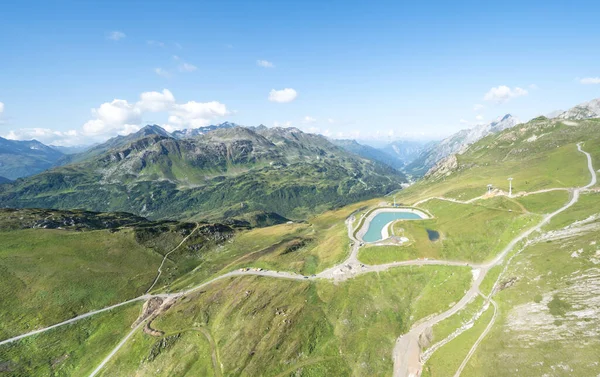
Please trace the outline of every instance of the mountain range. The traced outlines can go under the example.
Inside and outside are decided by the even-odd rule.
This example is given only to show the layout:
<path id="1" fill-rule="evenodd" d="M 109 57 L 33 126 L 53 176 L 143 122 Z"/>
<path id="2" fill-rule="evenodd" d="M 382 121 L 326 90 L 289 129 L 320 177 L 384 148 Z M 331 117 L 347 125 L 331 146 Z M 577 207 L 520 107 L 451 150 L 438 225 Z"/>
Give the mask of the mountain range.
<path id="1" fill-rule="evenodd" d="M 405 163 L 399 158 L 396 155 L 387 153 L 385 150 L 360 143 L 355 140 L 345 139 L 339 139 L 337 140 L 332 140 L 333 143 L 349 152 L 371 160 L 378 161 L 396 169 L 400 170 L 404 167 Z"/>
<path id="2" fill-rule="evenodd" d="M 432 173 L 430 170 L 438 170 L 439 167 L 434 168 L 436 164 L 455 154 L 461 154 L 465 152 L 470 145 L 483 138 L 489 135 L 496 134 L 504 130 L 509 129 L 520 123 L 518 119 L 508 114 L 488 124 L 479 125 L 473 128 L 462 130 L 437 143 L 433 143 L 427 148 L 403 170 L 409 174 L 417 177 Z M 566 111 L 556 111 L 549 114 L 546 118 L 553 118 L 567 120 L 580 120 L 596 118 L 600 118 L 600 99 L 596 99 L 579 104 Z"/>
<path id="3" fill-rule="evenodd" d="M 403 171 L 414 177 L 423 176 L 437 164 L 450 156 L 463 154 L 475 141 L 513 127 L 520 121 L 508 114 L 490 123 L 462 130 L 439 142 L 423 143 L 398 140 L 376 148 L 350 140 L 329 140 L 324 137 L 306 133 L 294 128 L 243 127 L 231 122 L 170 133 L 158 125 L 149 125 L 132 134 L 115 137 L 79 153 L 67 154 L 37 141 L 17 141 L 0 138 L 0 206 L 32 206 L 66 208 L 79 207 L 96 211 L 123 210 L 151 217 L 169 217 L 182 218 L 200 216 L 198 212 L 206 212 L 208 217 L 221 217 L 224 213 L 242 214 L 254 211 L 275 212 L 281 215 L 300 219 L 324 203 L 334 206 L 351 201 L 349 197 L 364 198 L 392 190 L 405 181 Z M 556 119 L 576 120 L 600 117 L 600 98 L 578 105 L 566 111 L 557 112 Z M 254 199 L 260 195 L 250 187 L 256 187 L 278 199 Z M 168 197 L 160 200 L 176 204 L 156 205 L 155 195 L 159 193 Z M 328 198 L 315 199 L 324 189 Z M 97 193 L 95 197 L 83 194 L 85 190 Z M 295 186 L 284 179 L 291 179 L 300 184 Z M 235 185 L 241 185 L 243 189 L 232 192 Z M 265 179 L 276 181 L 272 188 Z M 249 195 L 240 196 L 238 191 Z"/>
<path id="4" fill-rule="evenodd" d="M 7 178 L 13 180 L 22 177 L 39 173 L 53 166 L 64 154 L 36 140 L 24 141 L 10 140 L 0 137 L 0 177 Z"/>
<path id="5" fill-rule="evenodd" d="M 182 139 L 202 135 L 217 129 L 232 128 L 240 126 L 240 125 L 230 122 L 224 122 L 217 125 L 211 125 L 203 127 L 195 128 L 191 129 L 177 130 L 171 133 L 171 136 L 178 139 Z"/>
<path id="6" fill-rule="evenodd" d="M 148 126 L 134 134 L 116 137 L 83 153 L 65 157 L 71 161 L 66 164 L 3 186 L 0 190 L 0 206 L 7 207 L 80 208 L 97 211 L 124 211 L 152 218 L 229 218 L 255 212 L 272 213 L 295 219 L 304 218 L 313 212 L 384 194 L 399 187 L 406 181 L 402 173 L 381 163 L 363 158 L 334 145 L 323 136 L 305 133 L 295 128 L 239 127 L 235 126 L 219 127 L 207 133 L 182 139 L 175 138 L 159 126 Z"/>
<path id="7" fill-rule="evenodd" d="M 389 155 L 393 156 L 402 163 L 402 167 L 404 167 L 416 159 L 430 144 L 419 141 L 403 140 L 395 140 L 382 147 L 381 150 Z"/>
<path id="8" fill-rule="evenodd" d="M 578 105 L 566 111 L 559 114 L 556 118 L 565 119 L 571 119 L 578 120 L 596 118 L 600 118 L 600 98 L 598 98 Z"/>
<path id="9" fill-rule="evenodd" d="M 482 124 L 470 129 L 464 129 L 444 139 L 438 143 L 434 143 L 425 150 L 413 161 L 405 168 L 407 172 L 415 176 L 420 176 L 424 175 L 439 161 L 451 155 L 464 152 L 468 146 L 488 135 L 499 132 L 512 127 L 519 123 L 518 119 L 509 114 L 507 114 L 488 124 Z"/>

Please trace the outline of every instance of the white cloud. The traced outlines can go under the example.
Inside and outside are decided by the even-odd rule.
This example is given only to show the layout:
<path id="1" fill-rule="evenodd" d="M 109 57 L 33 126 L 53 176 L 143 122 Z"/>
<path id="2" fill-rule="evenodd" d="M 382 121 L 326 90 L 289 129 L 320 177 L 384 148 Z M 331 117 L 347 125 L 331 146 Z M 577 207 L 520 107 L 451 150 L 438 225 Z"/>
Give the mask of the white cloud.
<path id="1" fill-rule="evenodd" d="M 167 88 L 161 91 L 153 91 L 141 93 L 138 101 L 134 103 L 119 99 L 104 103 L 97 108 L 91 110 L 92 118 L 83 124 L 79 130 L 59 131 L 42 128 L 32 128 L 9 131 L 7 138 L 24 140 L 35 138 L 45 143 L 60 145 L 77 145 L 88 144 L 92 142 L 104 142 L 107 138 L 119 135 L 125 135 L 139 130 L 144 123 L 144 116 L 149 114 L 164 113 L 168 114 L 168 124 L 163 125 L 169 132 L 186 127 L 198 127 L 208 125 L 212 120 L 229 114 L 225 105 L 216 101 L 206 102 L 206 103 L 191 101 L 181 104 L 177 104 L 174 95 Z"/>
<path id="2" fill-rule="evenodd" d="M 0 102 L 0 113 L 1 115 L 4 111 L 5 106 L 4 103 Z"/>
<path id="3" fill-rule="evenodd" d="M 168 78 L 171 77 L 171 74 L 167 71 L 161 68 L 155 68 L 154 71 L 156 74 L 162 77 Z"/>
<path id="4" fill-rule="evenodd" d="M 175 104 L 170 112 L 171 115 L 169 116 L 168 121 L 171 126 L 183 128 L 184 127 L 189 127 L 196 128 L 208 125 L 212 119 L 224 116 L 229 114 L 225 105 L 216 101 L 214 101 L 203 103 L 194 101 L 190 101 L 184 104 Z"/>
<path id="5" fill-rule="evenodd" d="M 147 43 L 148 45 L 153 46 L 161 47 L 161 48 L 165 47 L 165 43 L 163 42 L 151 40 L 148 40 Z"/>
<path id="6" fill-rule="evenodd" d="M 140 124 L 142 119 L 142 110 L 134 104 L 130 104 L 127 100 L 115 99 L 111 102 L 102 103 L 98 109 L 92 109 L 91 113 L 94 118 L 84 124 L 80 133 L 83 136 L 92 137 L 108 135 L 120 134 L 126 130 L 131 128 L 131 126 Z"/>
<path id="7" fill-rule="evenodd" d="M 460 122 L 462 124 L 469 124 L 469 123 L 468 121 L 464 119 L 460 119 L 459 123 Z"/>
<path id="8" fill-rule="evenodd" d="M 182 72 L 192 72 L 196 70 L 197 68 L 197 67 L 191 64 L 187 63 L 184 62 L 183 64 L 179 65 L 179 70 Z"/>
<path id="9" fill-rule="evenodd" d="M 481 121 L 485 118 L 481 115 L 477 115 L 476 118 L 476 120 Z"/>
<path id="10" fill-rule="evenodd" d="M 257 60 L 257 65 L 266 68 L 273 68 L 275 67 L 273 63 L 269 61 L 265 60 Z"/>
<path id="11" fill-rule="evenodd" d="M 182 128 L 173 125 L 167 124 L 161 124 L 160 126 L 168 132 L 170 132 L 170 133 L 180 129 Z"/>
<path id="12" fill-rule="evenodd" d="M 4 136 L 8 139 L 15 140 L 29 140 L 34 139 L 45 142 L 51 144 L 56 141 L 65 139 L 68 140 L 74 140 L 73 137 L 76 136 L 76 131 L 72 130 L 63 132 L 61 131 L 57 131 L 45 128 L 25 128 L 17 130 L 12 130 Z M 75 142 L 70 144 L 61 144 L 64 145 L 77 145 Z"/>
<path id="13" fill-rule="evenodd" d="M 142 110 L 134 105 L 127 102 L 126 100 L 115 99 L 111 102 L 102 103 L 98 109 L 92 109 L 92 115 L 103 122 L 109 124 L 111 124 L 140 123 Z"/>
<path id="14" fill-rule="evenodd" d="M 535 84 L 530 84 L 529 87 L 531 90 L 536 90 L 540 88 Z"/>
<path id="15" fill-rule="evenodd" d="M 286 89 L 278 90 L 272 89 L 269 94 L 269 101 L 280 103 L 287 103 L 292 101 L 297 98 L 297 93 L 294 89 L 290 88 L 284 88 Z"/>
<path id="16" fill-rule="evenodd" d="M 158 112 L 165 111 L 171 108 L 175 103 L 175 99 L 172 93 L 167 89 L 163 89 L 162 92 L 151 91 L 153 92 L 145 92 L 140 95 L 140 101 L 136 105 L 141 111 Z"/>
<path id="17" fill-rule="evenodd" d="M 327 122 L 331 124 L 335 123 L 335 120 L 331 118 L 328 118 Z"/>
<path id="18" fill-rule="evenodd" d="M 579 80 L 581 84 L 600 84 L 600 77 L 586 77 L 588 78 L 583 78 Z"/>
<path id="19" fill-rule="evenodd" d="M 480 104 L 476 104 L 473 106 L 473 110 L 477 112 L 478 111 L 479 111 L 486 107 L 485 106 Z"/>
<path id="20" fill-rule="evenodd" d="M 126 34 L 120 31 L 113 31 L 109 33 L 108 32 L 107 38 L 113 40 L 117 41 L 126 37 Z"/>
<path id="21" fill-rule="evenodd" d="M 501 85 L 503 86 L 494 87 L 489 90 L 484 96 L 484 100 L 491 101 L 499 103 L 503 103 L 513 98 L 527 95 L 528 91 L 519 87 L 512 89 L 507 86 Z"/>
<path id="22" fill-rule="evenodd" d="M 310 116 L 305 116 L 303 120 L 304 123 L 315 123 L 316 121 L 316 119 Z"/>

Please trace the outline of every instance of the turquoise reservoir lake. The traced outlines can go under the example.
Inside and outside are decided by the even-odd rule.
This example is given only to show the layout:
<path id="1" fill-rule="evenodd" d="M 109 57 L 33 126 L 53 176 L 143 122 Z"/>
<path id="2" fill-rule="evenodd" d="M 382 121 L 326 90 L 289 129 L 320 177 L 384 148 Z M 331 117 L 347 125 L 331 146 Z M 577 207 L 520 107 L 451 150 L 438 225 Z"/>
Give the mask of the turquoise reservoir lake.
<path id="1" fill-rule="evenodd" d="M 384 226 L 390 222 L 395 220 L 402 219 L 408 219 L 412 220 L 419 219 L 423 219 L 420 215 L 410 212 L 383 212 L 378 214 L 373 218 L 368 227 L 367 231 L 362 238 L 366 242 L 374 242 L 378 241 L 382 239 L 381 233 Z"/>

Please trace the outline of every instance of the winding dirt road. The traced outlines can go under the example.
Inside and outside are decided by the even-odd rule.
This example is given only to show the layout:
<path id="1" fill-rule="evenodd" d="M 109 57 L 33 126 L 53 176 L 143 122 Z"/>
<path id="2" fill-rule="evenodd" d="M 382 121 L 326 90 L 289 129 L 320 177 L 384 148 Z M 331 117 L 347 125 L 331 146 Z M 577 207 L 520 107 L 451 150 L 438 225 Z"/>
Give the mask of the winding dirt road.
<path id="1" fill-rule="evenodd" d="M 491 299 L 488 301 L 493 305 L 494 311 L 493 316 L 489 323 L 484 330 L 480 336 L 469 351 L 465 358 L 462 362 L 454 376 L 455 377 L 459 377 L 462 372 L 470 359 L 475 352 L 479 345 L 491 329 L 497 317 L 498 309 L 497 304 Z"/>
<path id="2" fill-rule="evenodd" d="M 589 184 L 580 188 L 573 189 L 570 201 L 562 207 L 554 212 L 545 216 L 542 221 L 535 226 L 523 232 L 515 238 L 491 261 L 485 264 L 479 266 L 480 271 L 477 279 L 472 283 L 471 287 L 459 302 L 447 311 L 437 315 L 421 323 L 414 327 L 407 333 L 398 338 L 393 352 L 394 368 L 394 377 L 413 377 L 421 375 L 422 367 L 420 356 L 421 350 L 418 343 L 419 338 L 426 329 L 447 318 L 454 314 L 463 308 L 476 296 L 480 293 L 479 288 L 489 269 L 501 263 L 505 257 L 517 244 L 525 239 L 535 232 L 538 231 L 555 216 L 564 211 L 576 203 L 579 199 L 580 191 L 595 185 L 597 181 L 596 173 L 593 168 L 591 155 L 581 149 L 581 143 L 576 146 L 580 152 L 586 155 L 588 168 L 591 175 L 591 180 Z M 473 354 L 479 343 L 476 343 L 472 351 Z"/>

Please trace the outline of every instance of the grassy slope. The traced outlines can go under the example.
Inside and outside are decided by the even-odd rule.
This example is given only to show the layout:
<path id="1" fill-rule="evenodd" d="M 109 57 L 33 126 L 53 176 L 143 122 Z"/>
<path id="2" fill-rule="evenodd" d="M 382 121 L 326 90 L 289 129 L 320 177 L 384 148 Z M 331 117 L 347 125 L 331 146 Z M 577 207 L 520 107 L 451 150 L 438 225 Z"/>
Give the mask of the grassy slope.
<path id="1" fill-rule="evenodd" d="M 464 371 L 464 376 L 511 376 L 517 373 L 522 376 L 557 375 L 596 375 L 599 371 L 598 366 L 591 362 L 600 351 L 600 343 L 594 331 L 600 326 L 594 294 L 599 283 L 597 264 L 600 260 L 597 246 L 600 242 L 597 232 L 593 230 L 568 239 L 539 243 L 525 249 L 516 257 L 500 280 L 501 284 L 517 277 L 515 284 L 499 293 L 494 297 L 499 306 L 499 316 L 492 330 L 484 340 Z M 580 202 L 556 217 L 545 229 L 550 230 L 559 229 L 575 221 L 587 219 L 590 215 L 597 214 L 600 203 L 600 193 L 588 193 L 581 196 Z M 427 364 L 431 371 L 431 376 L 444 376 L 454 372 L 445 366 L 456 368 L 466 353 L 467 345 L 461 346 L 453 345 L 453 341 L 438 351 Z M 434 330 L 434 334 L 442 336 L 450 331 L 457 326 L 457 315 L 440 324 Z M 554 297 L 558 297 L 558 305 L 553 307 Z M 578 256 L 573 256 L 572 252 L 581 250 Z M 456 348 L 466 349 L 458 354 Z M 518 328 L 519 321 L 526 325 Z M 493 281 L 498 274 L 490 272 L 493 276 Z M 474 337 L 467 343 L 473 345 Z"/>
<path id="2" fill-rule="evenodd" d="M 591 360 L 597 360 L 600 344 L 596 333 L 600 323 L 594 292 L 599 284 L 598 270 L 592 259 L 596 257 L 597 246 L 590 243 L 600 241 L 598 234 L 593 232 L 569 240 L 538 244 L 527 249 L 515 259 L 515 263 L 509 268 L 507 278 L 518 276 L 517 282 L 511 287 L 500 292 L 497 296 L 500 313 L 497 322 L 476 353 L 465 371 L 465 376 L 513 376 L 518 368 L 520 376 L 559 375 L 597 375 L 600 368 Z M 581 256 L 572 258 L 571 253 L 576 250 L 582 250 Z M 552 306 L 556 297 L 561 305 Z"/>
<path id="3" fill-rule="evenodd" d="M 453 376 L 456 371 L 474 343 L 489 323 L 493 314 L 493 308 L 490 306 L 475 323 L 472 328 L 467 330 L 449 343 L 437 351 L 426 364 L 423 370 L 422 377 L 442 377 Z"/>
<path id="4" fill-rule="evenodd" d="M 520 207 L 509 199 L 501 197 L 479 201 L 472 204 L 461 204 L 438 200 L 432 200 L 421 205 L 436 217 L 432 219 L 420 221 L 403 221 L 395 223 L 394 228 L 395 235 L 408 237 L 411 243 L 401 246 L 372 246 L 361 249 L 359 256 L 360 260 L 369 264 L 377 264 L 424 257 L 437 259 L 460 260 L 479 262 L 492 258 L 513 238 L 522 230 L 532 226 L 539 220 L 539 216 L 524 213 Z M 440 239 L 436 241 L 430 241 L 427 234 L 427 229 L 437 230 L 440 234 Z"/>
<path id="5" fill-rule="evenodd" d="M 199 261 L 218 253 L 218 245 L 234 234 L 231 228 L 218 225 L 202 225 L 192 234 L 195 224 L 181 223 L 147 223 L 121 229 L 76 231 L 63 229 L 16 229 L 19 221 L 28 224 L 41 215 L 35 211 L 24 210 L 16 212 L 8 212 L 0 216 L 0 294 L 3 298 L 3 308 L 0 312 L 0 340 L 56 323 L 93 310 L 101 308 L 142 295 L 151 286 L 164 255 L 180 243 L 186 236 L 191 235 L 184 244 L 165 261 L 157 288 L 167 285 L 195 267 Z M 76 221 L 97 226 L 95 214 L 76 214 L 85 219 Z M 73 218 L 69 213 L 65 221 L 70 222 Z"/>
<path id="6" fill-rule="evenodd" d="M 214 276 L 243 267 L 257 267 L 274 270 L 286 270 L 308 275 L 316 273 L 343 261 L 349 254 L 349 242 L 345 220 L 353 212 L 363 207 L 376 204 L 381 199 L 375 199 L 369 201 L 353 204 L 334 211 L 329 211 L 312 218 L 306 223 L 283 224 L 264 228 L 253 229 L 241 233 L 212 252 L 205 255 L 195 270 L 191 273 L 174 282 L 168 289 L 173 290 L 194 286 Z"/>
<path id="7" fill-rule="evenodd" d="M 207 331 L 214 340 L 215 350 L 199 343 L 196 348 L 190 351 L 205 355 L 215 353 L 223 367 L 223 375 L 263 375 L 274 376 L 292 371 L 302 366 L 304 373 L 316 376 L 339 375 L 389 375 L 391 371 L 391 353 L 396 337 L 407 330 L 414 321 L 432 313 L 441 311 L 460 297 L 471 279 L 468 269 L 441 267 L 397 269 L 382 273 L 364 275 L 337 285 L 324 281 L 315 283 L 290 281 L 256 277 L 237 278 L 219 282 L 200 293 L 193 294 L 154 323 L 153 327 L 163 330 L 167 336 L 182 333 Z M 153 374 L 159 364 L 159 375 L 169 375 L 175 366 L 175 359 L 168 357 L 161 358 L 159 363 L 145 360 L 153 346 L 160 340 L 140 333 L 107 368 L 103 376 L 130 375 L 139 367 L 139 375 Z M 212 366 L 210 359 L 204 357 L 193 362 L 195 369 L 209 370 Z M 168 352 L 175 353 L 181 347 L 187 348 L 189 343 L 175 344 Z"/>
<path id="8" fill-rule="evenodd" d="M 580 221 L 598 213 L 598 209 L 600 205 L 600 192 L 591 192 L 587 193 L 581 193 L 578 202 L 568 209 L 555 217 L 546 225 L 543 228 L 544 231 L 555 230 L 565 227 L 576 221 Z"/>
<path id="9" fill-rule="evenodd" d="M 0 372 L 4 376 L 87 376 L 117 344 L 128 331 L 130 326 L 139 314 L 140 304 L 129 304 L 129 305 L 82 320 L 70 325 L 54 329 L 14 343 L 0 346 L 0 366 L 5 367 L 4 373 Z"/>
<path id="10" fill-rule="evenodd" d="M 464 308 L 454 315 L 449 317 L 433 326 L 433 337 L 430 345 L 443 340 L 457 329 L 470 321 L 476 313 L 482 309 L 483 305 L 483 299 L 479 296 L 467 304 Z"/>
<path id="11" fill-rule="evenodd" d="M 553 191 L 515 198 L 514 200 L 521 204 L 529 211 L 534 213 L 543 214 L 551 213 L 552 212 L 568 202 L 570 195 L 567 191 Z"/>
<path id="12" fill-rule="evenodd" d="M 578 122 L 578 126 L 569 126 L 559 122 L 538 118 L 517 127 L 487 137 L 470 147 L 466 153 L 458 156 L 460 169 L 449 176 L 421 181 L 400 192 L 397 199 L 406 204 L 411 204 L 424 197 L 433 196 L 445 196 L 457 199 L 465 200 L 485 194 L 487 184 L 491 183 L 497 188 L 508 191 L 507 177 L 513 177 L 513 192 L 517 193 L 523 191 L 529 192 L 546 188 L 582 186 L 589 182 L 589 174 L 586 169 L 585 158 L 576 148 L 577 142 L 584 142 L 584 149 L 592 154 L 596 166 L 600 166 L 600 132 L 600 120 L 596 119 Z M 531 141 L 534 135 L 538 138 Z"/>
<path id="13" fill-rule="evenodd" d="M 513 193 L 528 192 L 549 188 L 583 186 L 589 181 L 584 155 L 577 151 L 575 143 L 571 143 L 546 153 L 535 156 L 525 163 L 518 160 L 499 163 L 493 161 L 494 156 L 473 156 L 463 157 L 463 163 L 468 164 L 476 162 L 480 165 L 467 170 L 457 172 L 440 181 L 422 181 L 401 192 L 397 199 L 410 205 L 420 198 L 432 196 L 442 196 L 462 200 L 467 200 L 485 194 L 487 184 L 491 184 L 496 187 L 508 192 L 508 177 L 513 177 Z"/>
<path id="14" fill-rule="evenodd" d="M 3 299 L 0 315 L 0 338 L 2 339 L 56 323 L 74 316 L 126 300 L 143 294 L 154 278 L 162 256 L 136 243 L 131 230 L 112 233 L 107 231 L 69 232 L 57 230 L 31 229 L 0 233 L 0 295 Z"/>
<path id="15" fill-rule="evenodd" d="M 141 295 L 151 284 L 163 255 L 180 242 L 184 234 L 159 227 L 157 231 L 150 229 L 138 230 L 136 239 L 133 230 L 129 229 L 114 233 L 107 231 L 72 232 L 63 230 L 33 229 L 4 232 L 0 238 L 0 279 L 7 310 L 0 311 L 0 339 L 59 322 L 82 313 Z M 310 224 L 288 224 L 245 231 L 221 245 L 202 246 L 204 239 L 196 237 L 198 232 L 166 261 L 156 290 L 162 291 L 200 282 L 213 275 L 244 266 L 259 266 L 297 271 L 308 274 L 330 266 L 345 258 L 349 251 L 344 220 L 357 206 L 349 206 L 314 218 Z M 192 269 L 195 273 L 187 275 L 186 279 L 171 286 L 171 282 Z"/>

